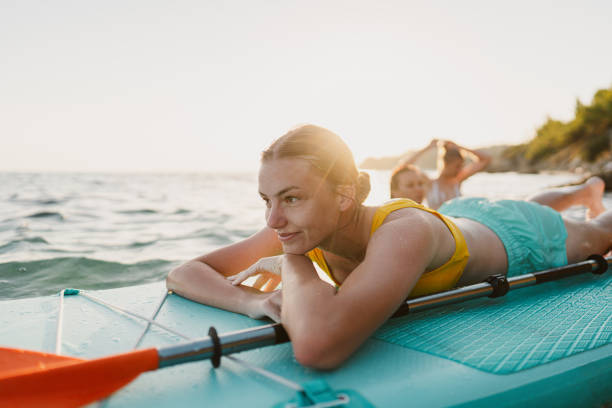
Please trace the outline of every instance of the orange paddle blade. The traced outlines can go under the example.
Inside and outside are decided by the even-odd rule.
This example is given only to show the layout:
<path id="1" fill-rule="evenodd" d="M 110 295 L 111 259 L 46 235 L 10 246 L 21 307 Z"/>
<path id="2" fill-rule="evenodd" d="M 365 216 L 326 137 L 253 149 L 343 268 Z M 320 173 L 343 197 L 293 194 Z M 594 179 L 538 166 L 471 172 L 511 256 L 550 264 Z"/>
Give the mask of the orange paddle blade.
<path id="1" fill-rule="evenodd" d="M 105 397 L 135 379 L 141 372 L 158 369 L 158 354 L 156 349 L 152 348 L 90 360 L 86 360 L 50 354 L 11 349 L 0 349 L 0 394 L 2 404 L 12 407 L 77 407 Z"/>
<path id="2" fill-rule="evenodd" d="M 72 364 L 82 360 L 77 358 L 46 353 L 35 351 L 6 348 L 0 347 L 0 379 L 13 376 L 20 372 L 33 372 L 37 370 L 44 370 L 55 367 Z"/>

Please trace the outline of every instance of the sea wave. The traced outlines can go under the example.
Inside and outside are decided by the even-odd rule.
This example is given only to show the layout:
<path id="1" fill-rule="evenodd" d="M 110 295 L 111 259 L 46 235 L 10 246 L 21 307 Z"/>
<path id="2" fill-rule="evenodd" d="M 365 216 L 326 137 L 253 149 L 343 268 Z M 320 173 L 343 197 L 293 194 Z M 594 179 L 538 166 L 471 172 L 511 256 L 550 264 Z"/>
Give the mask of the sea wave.
<path id="1" fill-rule="evenodd" d="M 147 208 L 143 209 L 123 210 L 117 211 L 117 213 L 127 215 L 147 214 L 156 214 L 159 212 L 157 211 L 152 209 L 148 209 Z"/>
<path id="2" fill-rule="evenodd" d="M 16 247 L 23 244 L 42 244 L 49 245 L 48 241 L 41 237 L 28 237 L 30 238 L 16 239 L 11 241 L 6 244 L 0 246 L 0 253 L 8 252 L 12 250 Z"/>
<path id="3" fill-rule="evenodd" d="M 118 263 L 83 257 L 63 257 L 33 261 L 0 263 L 0 273 L 3 283 L 0 287 L 0 299 L 10 299 L 41 296 L 57 293 L 63 288 L 77 286 L 81 289 L 103 289 L 135 285 L 163 279 L 167 274 L 179 262 L 156 259 L 132 263 Z"/>
<path id="4" fill-rule="evenodd" d="M 36 201 L 34 202 L 42 205 L 57 205 L 61 204 L 65 202 L 65 200 L 53 199 L 42 199 L 38 200 L 34 200 Z"/>
<path id="5" fill-rule="evenodd" d="M 143 242 L 137 241 L 132 243 L 126 246 L 129 248 L 138 248 L 147 246 L 152 245 L 158 242 L 158 241 L 156 238 L 155 240 L 147 241 L 141 241 Z"/>
<path id="6" fill-rule="evenodd" d="M 64 217 L 61 213 L 53 211 L 39 211 L 26 216 L 26 218 L 56 218 L 62 220 L 64 219 Z"/>

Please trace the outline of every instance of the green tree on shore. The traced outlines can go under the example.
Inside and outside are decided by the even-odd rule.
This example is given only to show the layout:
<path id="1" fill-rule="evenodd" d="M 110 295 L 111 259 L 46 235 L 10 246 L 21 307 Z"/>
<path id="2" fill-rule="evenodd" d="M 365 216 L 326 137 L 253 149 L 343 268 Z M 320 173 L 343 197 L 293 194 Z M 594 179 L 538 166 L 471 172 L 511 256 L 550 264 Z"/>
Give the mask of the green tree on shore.
<path id="1" fill-rule="evenodd" d="M 612 88 L 602 89 L 596 92 L 590 105 L 585 105 L 577 101 L 574 119 L 568 122 L 563 122 L 550 118 L 537 130 L 535 138 L 530 142 L 524 145 L 516 146 L 508 150 L 506 157 L 512 157 L 521 153 L 532 164 L 545 160 L 563 150 L 571 150 L 574 156 L 588 162 L 593 162 L 605 153 L 610 151 L 610 140 L 612 136 Z"/>

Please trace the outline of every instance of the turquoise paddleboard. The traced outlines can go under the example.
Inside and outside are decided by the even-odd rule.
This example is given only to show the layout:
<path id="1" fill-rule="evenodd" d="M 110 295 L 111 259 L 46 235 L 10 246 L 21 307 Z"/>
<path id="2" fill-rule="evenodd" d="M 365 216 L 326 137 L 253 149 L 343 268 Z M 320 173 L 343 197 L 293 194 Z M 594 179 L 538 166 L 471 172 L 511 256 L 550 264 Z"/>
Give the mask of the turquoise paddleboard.
<path id="1" fill-rule="evenodd" d="M 474 299 L 392 319 L 382 327 L 339 370 L 320 372 L 302 367 L 294 360 L 290 343 L 237 353 L 236 357 L 298 384 L 323 384 L 348 396 L 345 406 L 409 407 L 575 407 L 602 406 L 612 401 L 612 273 L 600 275 L 586 274 L 511 291 L 502 297 Z M 201 407 L 290 406 L 297 396 L 295 390 L 223 356 L 220 368 L 213 368 L 210 361 L 193 362 L 145 373 L 98 405 L 102 407 Z M 146 323 L 117 312 L 78 294 L 64 297 L 61 331 L 61 354 L 89 359 L 130 351 L 144 330 Z M 0 301 L 0 346 L 55 353 L 60 296 Z M 171 294 L 163 304 L 155 320 L 190 338 L 206 337 L 212 325 L 220 334 L 270 323 L 198 304 Z M 86 292 L 107 302 L 151 318 L 165 290 L 163 282 L 109 290 Z M 180 336 L 152 326 L 138 347 L 163 347 L 185 341 Z"/>

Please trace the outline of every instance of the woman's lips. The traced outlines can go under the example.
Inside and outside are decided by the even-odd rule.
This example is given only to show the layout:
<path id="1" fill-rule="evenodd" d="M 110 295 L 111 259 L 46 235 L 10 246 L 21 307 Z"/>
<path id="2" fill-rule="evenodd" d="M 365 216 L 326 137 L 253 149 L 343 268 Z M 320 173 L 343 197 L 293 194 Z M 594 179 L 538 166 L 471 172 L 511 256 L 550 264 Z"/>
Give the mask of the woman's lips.
<path id="1" fill-rule="evenodd" d="M 295 232 L 293 233 L 277 233 L 278 237 L 281 242 L 286 242 L 290 240 L 295 237 L 298 233 L 299 232 Z"/>

